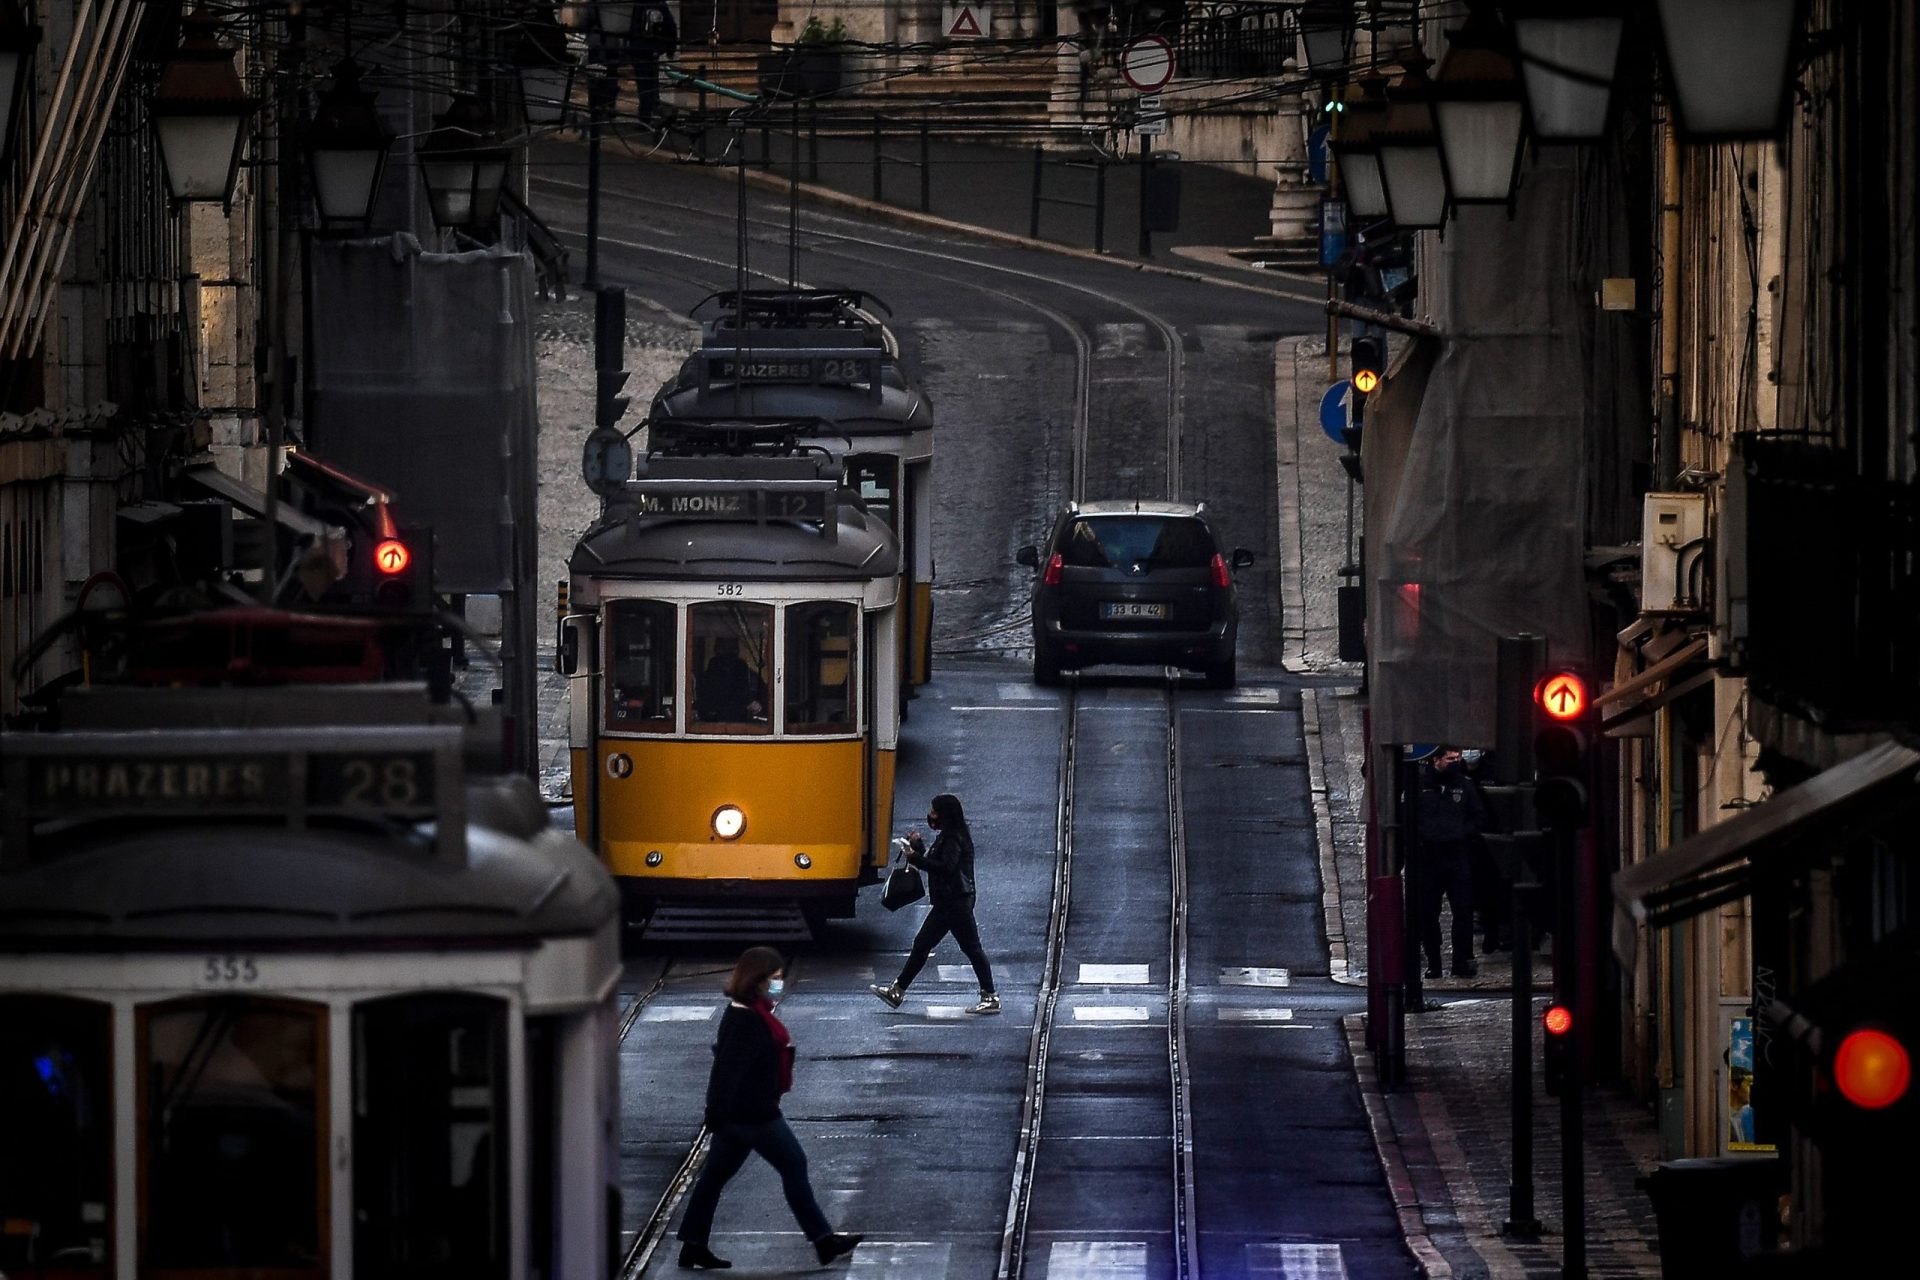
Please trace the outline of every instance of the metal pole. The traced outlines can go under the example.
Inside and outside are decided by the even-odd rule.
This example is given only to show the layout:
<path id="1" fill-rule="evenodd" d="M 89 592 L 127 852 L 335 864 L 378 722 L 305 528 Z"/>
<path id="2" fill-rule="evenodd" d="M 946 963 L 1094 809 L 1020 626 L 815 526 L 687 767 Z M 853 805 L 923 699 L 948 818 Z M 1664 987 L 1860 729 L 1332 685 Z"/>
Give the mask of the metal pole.
<path id="1" fill-rule="evenodd" d="M 1511 1236 L 1536 1238 L 1542 1229 L 1535 1213 L 1533 1177 L 1533 1117 L 1532 1000 L 1531 927 L 1528 912 L 1529 899 L 1539 886 L 1517 880 L 1513 888 L 1511 922 L 1514 940 L 1512 1014 L 1511 1117 L 1513 1164 L 1510 1185 L 1510 1210 L 1502 1232 Z"/>
<path id="2" fill-rule="evenodd" d="M 1104 157 L 1096 157 L 1095 164 L 1096 177 L 1094 246 L 1097 253 L 1105 253 L 1106 189 L 1107 163 Z"/>
<path id="3" fill-rule="evenodd" d="M 920 126 L 920 211 L 930 213 L 930 178 L 931 174 L 930 159 L 930 137 L 928 120 L 923 116 Z"/>
<path id="4" fill-rule="evenodd" d="M 882 147 L 882 133 L 881 118 L 876 114 L 872 119 L 872 198 L 875 203 L 883 202 Z"/>
<path id="5" fill-rule="evenodd" d="M 1566 1034 L 1567 1073 L 1562 1085 L 1560 1101 L 1562 1135 L 1561 1188 L 1563 1213 L 1563 1280 L 1586 1280 L 1583 1124 L 1583 1050 L 1585 1011 L 1581 1009 L 1576 995 L 1579 979 L 1575 940 L 1578 923 L 1578 876 L 1573 865 L 1574 845 L 1571 832 L 1562 830 L 1553 832 L 1560 869 L 1558 927 L 1555 942 L 1557 989 L 1559 998 L 1573 1013 L 1572 1025 Z"/>
<path id="6" fill-rule="evenodd" d="M 770 170 L 772 166 L 770 111 L 762 111 L 760 117 L 760 138 L 762 146 L 762 152 L 760 166 L 763 171 Z"/>
<path id="7" fill-rule="evenodd" d="M 819 146 L 818 123 L 819 104 L 816 100 L 809 100 L 808 137 L 808 181 L 817 182 L 819 178 Z"/>
<path id="8" fill-rule="evenodd" d="M 1424 1012 L 1421 923 L 1425 907 L 1422 897 L 1424 870 L 1420 865 L 1420 835 L 1417 818 L 1421 762 L 1408 760 L 1396 747 L 1398 795 L 1402 809 L 1400 846 L 1405 905 L 1407 1009 Z"/>
<path id="9" fill-rule="evenodd" d="M 598 262 L 603 128 L 609 88 L 617 95 L 617 82 L 604 75 L 595 75 L 589 82 L 589 148 L 586 253 L 583 287 L 593 289 L 599 286 Z"/>
<path id="10" fill-rule="evenodd" d="M 1141 148 L 1141 171 L 1139 197 L 1139 218 L 1138 251 L 1141 256 L 1151 256 L 1151 236 L 1148 219 L 1150 178 L 1152 167 L 1152 144 L 1151 135 L 1142 134 L 1140 138 Z"/>
<path id="11" fill-rule="evenodd" d="M 1029 235 L 1036 240 L 1039 236 L 1040 210 L 1041 203 L 1044 162 L 1044 148 L 1036 143 L 1033 154 L 1033 172 L 1031 194 Z"/>

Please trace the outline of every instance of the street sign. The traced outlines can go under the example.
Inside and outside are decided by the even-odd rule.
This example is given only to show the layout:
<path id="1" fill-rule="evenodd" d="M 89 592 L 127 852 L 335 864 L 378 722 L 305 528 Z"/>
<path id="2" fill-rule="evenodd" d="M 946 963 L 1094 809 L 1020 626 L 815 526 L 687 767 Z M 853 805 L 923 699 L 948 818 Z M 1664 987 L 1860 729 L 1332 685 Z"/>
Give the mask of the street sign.
<path id="1" fill-rule="evenodd" d="M 1347 205 L 1344 200 L 1323 196 L 1320 203 L 1320 224 L 1321 266 L 1331 267 L 1337 264 L 1346 251 L 1347 237 Z"/>
<path id="2" fill-rule="evenodd" d="M 991 33 L 991 6 L 981 3 L 948 5 L 943 8 L 943 30 L 947 40 L 976 40 L 988 38 Z"/>
<path id="3" fill-rule="evenodd" d="M 1174 73 L 1174 54 L 1171 44 L 1161 36 L 1151 34 L 1137 37 L 1124 48 L 1121 57 L 1121 71 L 1128 84 L 1142 93 L 1155 93 L 1172 80 Z"/>
<path id="4" fill-rule="evenodd" d="M 1168 116 L 1158 95 L 1143 95 L 1135 101 L 1136 115 L 1132 132 L 1137 136 L 1162 136 L 1168 132 Z M 1178 159 L 1177 155 L 1162 155 L 1161 160 Z"/>
<path id="5" fill-rule="evenodd" d="M 1341 380 L 1331 385 L 1323 395 L 1319 416 L 1322 429 L 1336 445 L 1347 445 L 1346 431 L 1350 424 L 1350 383 L 1346 380 Z"/>

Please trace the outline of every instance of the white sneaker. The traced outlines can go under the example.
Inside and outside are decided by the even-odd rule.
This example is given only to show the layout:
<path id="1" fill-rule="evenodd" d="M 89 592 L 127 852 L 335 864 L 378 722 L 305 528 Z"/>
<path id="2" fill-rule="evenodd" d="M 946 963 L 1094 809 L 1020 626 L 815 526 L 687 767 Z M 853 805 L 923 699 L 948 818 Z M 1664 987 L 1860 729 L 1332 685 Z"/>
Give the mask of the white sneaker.
<path id="1" fill-rule="evenodd" d="M 886 985 L 870 984 L 869 989 L 871 993 L 894 1009 L 899 1008 L 904 999 L 904 993 L 896 983 Z"/>
<path id="2" fill-rule="evenodd" d="M 975 1015 L 995 1015 L 1000 1013 L 1002 1009 L 1000 998 L 995 993 L 983 993 L 979 1002 L 966 1011 Z"/>

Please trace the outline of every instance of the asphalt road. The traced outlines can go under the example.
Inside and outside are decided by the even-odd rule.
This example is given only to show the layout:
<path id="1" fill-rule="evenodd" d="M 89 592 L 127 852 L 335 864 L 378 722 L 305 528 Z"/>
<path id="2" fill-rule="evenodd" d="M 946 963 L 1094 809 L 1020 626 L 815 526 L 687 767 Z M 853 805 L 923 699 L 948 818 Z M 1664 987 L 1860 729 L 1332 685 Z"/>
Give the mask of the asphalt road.
<path id="1" fill-rule="evenodd" d="M 994 1276 L 1001 1263 L 1037 1010 L 1041 1010 L 1068 716 L 1074 725 L 1071 886 L 1021 1261 L 1035 1280 L 1175 1276 L 1177 1185 L 1191 1179 L 1192 1260 L 1209 1276 L 1411 1276 L 1337 1025 L 1360 995 L 1329 980 L 1299 714 L 1300 678 L 1281 669 L 1272 342 L 1323 323 L 1316 307 L 1202 283 L 802 209 L 791 269 L 798 282 L 860 287 L 881 296 L 936 408 L 936 672 L 904 729 L 895 806 L 911 817 L 939 790 L 963 796 L 980 850 L 980 925 L 1007 1008 L 1001 1018 L 968 1018 L 974 976 L 949 942 L 896 1013 L 865 992 L 897 971 L 921 909 L 888 915 L 870 895 L 857 918 L 796 949 L 783 1010 L 801 1059 L 786 1112 L 807 1148 L 823 1206 L 838 1228 L 867 1233 L 855 1270 L 911 1278 Z M 1085 496 L 1164 496 L 1177 462 L 1179 496 L 1207 501 L 1226 540 L 1260 557 L 1242 576 L 1241 688 L 1226 694 L 1169 685 L 1155 673 L 1092 672 L 1074 690 L 1038 690 L 1027 680 L 1026 572 L 1012 553 L 1038 538 L 1071 492 L 1080 352 L 1090 359 Z M 690 944 L 634 954 L 627 979 L 633 1019 L 623 1041 L 622 1223 L 630 1243 L 664 1202 L 696 1130 L 730 945 Z M 602 275 L 674 313 L 735 282 L 738 194 L 731 184 L 668 166 L 610 164 L 603 214 Z M 723 1197 L 712 1244 L 745 1277 L 815 1269 L 769 1168 L 752 1162 Z M 786 202 L 749 191 L 746 242 L 757 285 L 788 279 Z M 561 154 L 538 170 L 533 203 L 563 235 L 585 226 L 580 175 Z M 1170 979 L 1185 955 L 1185 1090 L 1169 1062 Z M 1172 948 L 1174 835 L 1187 850 L 1185 951 Z M 675 1274 L 671 1239 L 631 1274 Z M 1193 1140 L 1190 1159 L 1176 1147 L 1174 1118 L 1184 1102 Z M 1181 753 L 1169 784 L 1169 717 L 1177 717 Z"/>

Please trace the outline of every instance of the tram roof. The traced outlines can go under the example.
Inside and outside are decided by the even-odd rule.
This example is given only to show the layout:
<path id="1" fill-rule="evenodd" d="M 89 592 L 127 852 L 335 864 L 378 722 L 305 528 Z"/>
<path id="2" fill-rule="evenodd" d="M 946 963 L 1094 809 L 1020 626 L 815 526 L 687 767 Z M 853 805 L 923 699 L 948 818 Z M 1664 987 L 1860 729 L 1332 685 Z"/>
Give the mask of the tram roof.
<path id="1" fill-rule="evenodd" d="M 756 420 L 822 419 L 835 425 L 833 431 L 822 425 L 818 434 L 874 435 L 901 434 L 933 428 L 932 411 L 924 395 L 893 364 L 883 365 L 879 398 L 859 385 L 771 382 L 746 383 L 701 381 L 697 361 L 703 357 L 693 357 L 677 376 L 658 391 L 649 415 L 654 418 Z"/>
<path id="2" fill-rule="evenodd" d="M 891 576 L 899 571 L 898 545 L 885 523 L 856 504 L 838 504 L 836 537 L 824 538 L 817 524 L 788 521 L 699 521 L 647 516 L 618 517 L 586 533 L 576 545 L 568 566 L 574 574 L 598 577 L 784 579 L 807 578 L 864 581 Z"/>

